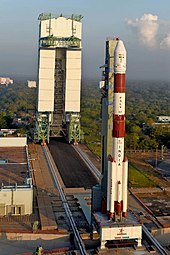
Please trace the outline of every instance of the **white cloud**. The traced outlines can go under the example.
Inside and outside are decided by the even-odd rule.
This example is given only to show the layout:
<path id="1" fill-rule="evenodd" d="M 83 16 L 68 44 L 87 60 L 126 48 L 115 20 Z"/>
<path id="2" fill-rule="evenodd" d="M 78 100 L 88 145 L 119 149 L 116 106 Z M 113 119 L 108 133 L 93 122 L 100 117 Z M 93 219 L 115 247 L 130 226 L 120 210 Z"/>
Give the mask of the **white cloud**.
<path id="1" fill-rule="evenodd" d="M 156 40 L 159 27 L 159 25 L 158 16 L 150 14 L 144 14 L 141 18 L 137 18 L 134 20 L 128 20 L 127 22 L 128 26 L 129 26 L 136 30 L 134 31 L 137 33 L 138 39 L 142 44 L 151 48 L 155 47 L 157 44 L 157 40 Z"/>
<path id="2" fill-rule="evenodd" d="M 165 49 L 170 48 L 170 32 L 160 43 L 160 47 L 161 49 Z"/>

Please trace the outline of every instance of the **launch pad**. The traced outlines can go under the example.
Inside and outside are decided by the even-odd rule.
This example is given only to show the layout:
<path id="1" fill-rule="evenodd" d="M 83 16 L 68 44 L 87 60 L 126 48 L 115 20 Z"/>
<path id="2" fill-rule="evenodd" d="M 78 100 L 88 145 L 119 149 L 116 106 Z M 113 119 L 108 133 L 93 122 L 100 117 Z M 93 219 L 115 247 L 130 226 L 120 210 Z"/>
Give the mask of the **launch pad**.
<path id="1" fill-rule="evenodd" d="M 93 216 L 93 223 L 99 234 L 100 238 L 101 245 L 100 248 L 103 249 L 106 247 L 114 247 L 131 245 L 135 245 L 138 247 L 142 246 L 141 242 L 142 238 L 142 226 L 137 220 L 131 212 L 128 212 L 128 216 L 120 221 L 118 221 L 108 220 L 108 216 L 105 214 L 100 213 L 102 212 L 94 212 L 92 218 Z"/>

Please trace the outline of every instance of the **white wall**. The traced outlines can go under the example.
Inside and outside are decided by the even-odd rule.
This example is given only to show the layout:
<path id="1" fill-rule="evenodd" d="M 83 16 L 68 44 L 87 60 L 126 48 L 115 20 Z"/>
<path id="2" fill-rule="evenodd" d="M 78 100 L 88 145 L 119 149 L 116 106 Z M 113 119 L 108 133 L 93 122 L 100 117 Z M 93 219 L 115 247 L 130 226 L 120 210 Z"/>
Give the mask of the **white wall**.
<path id="1" fill-rule="evenodd" d="M 0 137 L 0 147 L 25 147 L 27 144 L 27 137 Z"/>
<path id="2" fill-rule="evenodd" d="M 5 207 L 13 205 L 15 206 L 19 205 L 18 206 L 24 205 L 25 211 L 24 209 L 24 214 L 30 214 L 32 213 L 33 199 L 33 189 L 31 188 L 25 188 L 13 189 L 13 190 L 9 188 L 10 189 L 1 189 L 0 192 L 0 205 L 4 204 L 5 206 Z M 12 200 L 12 204 L 11 202 Z"/>
<path id="3" fill-rule="evenodd" d="M 55 51 L 54 49 L 48 50 L 50 49 L 40 49 L 39 54 L 39 72 L 38 95 L 38 110 L 39 112 L 43 112 L 47 111 L 52 112 L 54 109 L 54 81 L 55 61 Z"/>
<path id="4" fill-rule="evenodd" d="M 109 227 L 101 228 L 101 233 L 100 237 L 101 241 L 104 240 L 111 240 L 134 239 L 141 239 L 142 237 L 142 226 L 140 225 L 135 225 L 137 226 L 130 225 L 132 226 L 125 226 L 113 227 Z"/>
<path id="5" fill-rule="evenodd" d="M 66 80 L 65 99 L 65 111 L 68 112 L 80 112 L 80 103 L 81 83 L 81 50 L 67 50 L 66 57 Z"/>

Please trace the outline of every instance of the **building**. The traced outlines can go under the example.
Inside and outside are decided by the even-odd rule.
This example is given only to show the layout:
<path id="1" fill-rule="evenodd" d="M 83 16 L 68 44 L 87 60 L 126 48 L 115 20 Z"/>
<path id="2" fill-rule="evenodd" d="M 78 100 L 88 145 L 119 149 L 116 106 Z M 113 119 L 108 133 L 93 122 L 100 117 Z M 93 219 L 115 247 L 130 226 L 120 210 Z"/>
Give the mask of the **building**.
<path id="1" fill-rule="evenodd" d="M 1 85 L 5 85 L 8 86 L 9 84 L 13 84 L 13 80 L 8 77 L 0 77 L 0 83 Z"/>
<path id="2" fill-rule="evenodd" d="M 170 116 L 157 116 L 156 121 L 158 123 L 170 123 Z"/>
<path id="3" fill-rule="evenodd" d="M 36 88 L 36 81 L 31 80 L 27 80 L 28 86 L 30 88 Z"/>
<path id="4" fill-rule="evenodd" d="M 82 17 L 81 15 L 73 15 L 69 17 L 64 17 L 61 15 L 57 17 L 44 13 L 39 16 L 40 23 L 39 42 L 39 57 L 38 77 L 36 121 L 36 130 L 34 140 L 39 141 L 43 140 L 49 142 L 49 138 L 64 135 L 69 142 L 74 141 L 80 141 L 80 100 L 81 78 L 81 48 L 82 50 L 81 41 L 81 35 L 82 25 L 81 21 Z"/>
<path id="5" fill-rule="evenodd" d="M 0 216 L 17 215 L 27 215 L 32 214 L 33 208 L 33 190 L 31 174 L 29 164 L 27 145 L 27 137 L 0 137 Z"/>

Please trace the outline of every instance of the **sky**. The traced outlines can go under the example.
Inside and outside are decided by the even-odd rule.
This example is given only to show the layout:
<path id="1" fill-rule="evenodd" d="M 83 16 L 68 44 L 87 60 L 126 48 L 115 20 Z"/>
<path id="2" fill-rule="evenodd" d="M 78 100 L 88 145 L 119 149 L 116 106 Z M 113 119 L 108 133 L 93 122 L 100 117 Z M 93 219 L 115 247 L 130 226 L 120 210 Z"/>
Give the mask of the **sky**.
<path id="1" fill-rule="evenodd" d="M 38 66 L 37 58 L 38 56 L 38 17 L 40 13 L 45 12 L 55 14 L 71 15 L 72 14 L 83 14 L 83 77 L 100 80 L 101 74 L 99 67 L 104 64 L 105 52 L 105 44 L 106 38 L 116 36 L 123 40 L 127 51 L 127 78 L 135 80 L 161 80 L 170 81 L 170 0 L 71 0 L 0 0 L 0 76 L 10 75 L 10 77 L 21 76 L 32 77 L 36 79 Z"/>

